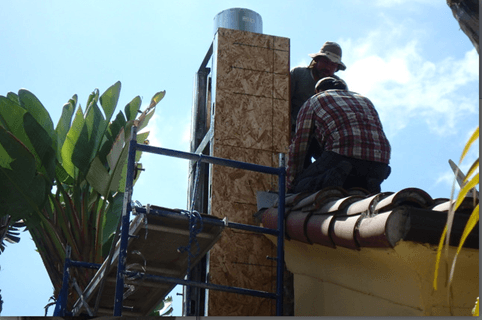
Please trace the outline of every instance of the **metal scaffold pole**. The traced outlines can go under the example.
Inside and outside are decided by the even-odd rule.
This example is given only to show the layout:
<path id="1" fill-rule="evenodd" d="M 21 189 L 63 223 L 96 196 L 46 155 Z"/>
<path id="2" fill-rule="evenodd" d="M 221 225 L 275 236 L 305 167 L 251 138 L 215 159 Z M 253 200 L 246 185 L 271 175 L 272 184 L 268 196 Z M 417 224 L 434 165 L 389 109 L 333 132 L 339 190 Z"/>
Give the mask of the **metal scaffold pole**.
<path id="1" fill-rule="evenodd" d="M 283 285 L 284 267 L 285 264 L 284 259 L 284 246 L 285 224 L 284 218 L 285 212 L 285 178 L 286 174 L 285 169 L 285 156 L 282 152 L 279 155 L 279 168 L 280 172 L 279 177 L 279 182 L 278 189 L 279 187 L 278 221 L 277 254 L 277 291 L 276 316 L 283 316 L 283 295 L 284 283 Z"/>
<path id="2" fill-rule="evenodd" d="M 127 249 L 129 234 L 129 223 L 131 207 L 131 201 L 133 189 L 134 172 L 137 141 L 137 127 L 132 125 L 128 153 L 127 173 L 126 180 L 126 185 L 123 202 L 123 209 L 121 219 L 121 228 L 120 247 L 117 272 L 114 305 L 114 316 L 121 316 L 122 314 L 123 298 Z"/>

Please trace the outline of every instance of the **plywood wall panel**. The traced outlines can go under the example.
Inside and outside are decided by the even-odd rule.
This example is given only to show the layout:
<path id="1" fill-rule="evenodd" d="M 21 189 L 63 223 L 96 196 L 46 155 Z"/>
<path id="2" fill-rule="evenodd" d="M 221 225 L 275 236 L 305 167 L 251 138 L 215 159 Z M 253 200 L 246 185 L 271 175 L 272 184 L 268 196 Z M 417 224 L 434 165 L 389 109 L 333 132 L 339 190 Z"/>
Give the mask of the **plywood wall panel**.
<path id="1" fill-rule="evenodd" d="M 209 316 L 224 316 L 222 317 L 231 316 L 271 316 L 275 315 L 275 304 L 272 299 L 262 298 L 250 296 L 235 294 L 212 291 L 209 292 Z"/>
<path id="2" fill-rule="evenodd" d="M 217 38 L 221 44 L 226 44 L 231 46 L 237 44 L 241 44 L 258 47 L 262 47 L 266 48 L 273 49 L 275 37 L 263 34 L 249 32 L 245 31 L 222 28 L 218 28 Z"/>
<path id="3" fill-rule="evenodd" d="M 271 155 L 271 150 L 264 150 L 249 148 L 237 147 L 223 144 L 219 143 L 215 143 L 213 147 L 212 156 L 235 160 L 243 162 L 247 162 L 265 166 L 272 166 Z"/>
<path id="4" fill-rule="evenodd" d="M 273 77 L 273 93 L 272 97 L 275 99 L 279 99 L 287 101 L 289 100 L 289 75 L 283 74 L 274 74 Z"/>
<path id="5" fill-rule="evenodd" d="M 245 203 L 256 204 L 256 192 L 260 190 L 267 190 L 271 188 L 271 180 L 269 174 L 228 167 L 213 165 L 212 169 L 211 194 L 212 210 L 214 214 L 215 203 L 227 201 L 226 200 L 238 203 Z M 272 153 L 267 151 L 226 146 L 218 146 L 215 147 L 214 156 L 224 158 L 267 166 L 272 166 Z M 234 210 L 223 213 L 228 217 L 236 215 Z M 247 223 L 247 221 L 237 221 L 243 223 Z"/>
<path id="6" fill-rule="evenodd" d="M 222 236 L 216 245 L 211 249 L 210 264 L 210 282 L 218 284 L 224 283 L 231 286 L 274 292 L 276 287 L 272 281 L 276 273 L 276 264 L 271 259 L 267 259 L 266 256 L 273 257 L 276 251 L 274 246 L 267 238 L 260 234 L 248 233 L 240 230 L 228 229 Z M 232 249 L 229 251 L 224 249 L 228 247 Z"/>
<path id="7" fill-rule="evenodd" d="M 219 72 L 217 75 L 217 88 L 218 92 L 223 90 L 235 93 L 258 96 L 272 98 L 273 82 L 272 73 L 268 73 L 263 71 L 236 68 L 232 67 L 233 68 L 228 68 L 223 72 Z"/>
<path id="8" fill-rule="evenodd" d="M 272 145 L 272 137 L 273 129 L 272 120 L 273 110 L 271 107 L 272 99 L 241 94 L 229 94 L 226 92 L 220 92 L 217 97 L 216 120 L 216 129 L 214 132 L 214 140 L 215 144 L 229 145 L 238 147 L 270 150 Z"/>
<path id="9" fill-rule="evenodd" d="M 209 281 L 212 283 L 271 292 L 275 292 L 275 283 L 276 271 L 274 262 L 265 257 L 275 255 L 275 248 L 265 236 L 231 229 L 224 233 L 220 240 L 211 250 L 210 273 Z M 243 295 L 209 291 L 209 316 L 268 316 L 273 314 L 275 304 L 274 300 Z"/>
<path id="10" fill-rule="evenodd" d="M 280 37 L 275 36 L 274 38 L 273 36 L 273 46 L 274 50 L 279 50 L 289 52 L 290 50 L 290 38 Z M 288 64 L 289 66 L 289 61 Z"/>
<path id="11" fill-rule="evenodd" d="M 286 75 L 289 74 L 289 61 L 290 57 L 289 55 L 289 51 L 274 50 L 273 53 L 273 72 L 278 74 L 282 74 Z"/>
<path id="12" fill-rule="evenodd" d="M 278 167 L 278 152 L 287 152 L 289 140 L 289 39 L 242 31 L 219 28 L 216 37 L 216 59 L 214 91 L 214 131 L 211 149 L 212 156 L 273 167 Z M 265 259 L 267 255 L 273 258 L 276 254 L 275 246 L 263 235 L 228 228 L 210 252 L 210 261 L 209 274 L 211 283 L 275 292 L 276 284 L 276 270 L 274 261 Z M 255 225 L 253 214 L 257 212 L 256 199 L 257 191 L 277 190 L 278 180 L 277 176 L 216 165 L 212 165 L 210 180 L 210 213 L 221 218 L 227 217 L 228 221 Z M 266 316 L 275 315 L 275 300 L 218 292 L 210 290 L 209 294 L 208 316 Z"/>
<path id="13" fill-rule="evenodd" d="M 244 203 L 233 201 L 223 200 L 213 202 L 212 212 L 214 216 L 222 217 L 226 217 L 225 213 L 228 212 L 230 213 L 228 220 L 232 222 L 256 225 L 253 215 L 257 211 L 257 207 L 256 203 Z"/>
<path id="14" fill-rule="evenodd" d="M 290 118 L 286 116 L 287 111 L 289 111 L 290 106 L 290 102 L 287 100 L 273 99 L 273 150 L 276 154 L 280 153 L 284 153 L 288 155 L 290 140 L 289 142 L 290 122 Z"/>
<path id="15" fill-rule="evenodd" d="M 260 47 L 238 43 L 233 44 L 220 41 L 218 43 L 218 58 L 220 62 L 218 66 L 218 71 L 225 72 L 227 67 L 228 69 L 233 67 L 243 69 L 248 69 L 267 72 L 273 72 L 273 50 L 265 47 Z"/>

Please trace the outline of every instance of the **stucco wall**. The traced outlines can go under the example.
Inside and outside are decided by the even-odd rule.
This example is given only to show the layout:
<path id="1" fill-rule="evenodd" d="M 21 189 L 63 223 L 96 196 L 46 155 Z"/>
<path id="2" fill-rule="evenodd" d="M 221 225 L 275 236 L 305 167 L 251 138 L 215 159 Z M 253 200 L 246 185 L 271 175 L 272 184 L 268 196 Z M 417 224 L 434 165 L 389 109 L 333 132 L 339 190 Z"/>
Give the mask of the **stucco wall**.
<path id="1" fill-rule="evenodd" d="M 430 316 L 451 315 L 447 299 L 447 291 L 444 287 L 444 280 L 446 276 L 445 267 L 441 268 L 439 275 L 439 289 L 434 293 L 432 287 L 436 250 L 435 246 L 402 241 L 394 248 L 385 249 L 363 248 L 359 251 L 339 247 L 335 249 L 318 245 L 311 245 L 295 241 L 286 241 L 285 257 L 288 269 L 294 273 L 295 297 L 295 316 Z M 478 250 L 464 248 L 458 259 L 454 276 L 453 291 L 453 316 L 469 315 L 479 294 Z M 450 256 L 454 256 L 455 248 L 450 248 Z"/>

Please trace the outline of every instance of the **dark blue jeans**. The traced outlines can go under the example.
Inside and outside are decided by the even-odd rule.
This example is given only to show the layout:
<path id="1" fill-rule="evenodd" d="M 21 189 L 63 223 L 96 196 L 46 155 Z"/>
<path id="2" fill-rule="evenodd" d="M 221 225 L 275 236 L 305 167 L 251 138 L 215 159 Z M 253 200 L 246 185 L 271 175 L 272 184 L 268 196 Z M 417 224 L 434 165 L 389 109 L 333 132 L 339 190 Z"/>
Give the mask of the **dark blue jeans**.
<path id="1" fill-rule="evenodd" d="M 305 169 L 302 172 L 295 180 L 291 192 L 297 193 L 302 192 L 314 192 L 322 189 L 328 187 L 338 186 L 347 189 L 358 187 L 366 189 L 372 194 L 380 192 L 380 184 L 390 175 L 391 169 L 389 165 L 380 162 L 370 161 L 347 157 L 330 151 L 324 151 L 319 158 Z"/>

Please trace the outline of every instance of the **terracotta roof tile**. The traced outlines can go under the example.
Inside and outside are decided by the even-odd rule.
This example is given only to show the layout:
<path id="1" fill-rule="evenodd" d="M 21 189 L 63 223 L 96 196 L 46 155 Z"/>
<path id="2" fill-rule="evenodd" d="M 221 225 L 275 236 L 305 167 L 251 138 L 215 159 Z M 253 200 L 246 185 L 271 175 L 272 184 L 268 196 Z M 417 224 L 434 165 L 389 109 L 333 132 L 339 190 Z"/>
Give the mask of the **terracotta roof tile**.
<path id="1" fill-rule="evenodd" d="M 450 203 L 449 199 L 433 199 L 423 190 L 416 188 L 407 188 L 395 193 L 391 192 L 384 192 L 373 195 L 369 195 L 367 191 L 359 188 L 347 190 L 336 187 L 324 189 L 311 194 L 289 194 L 285 199 L 286 239 L 333 247 L 339 246 L 354 249 L 362 247 L 394 247 L 399 240 L 407 240 L 433 244 L 438 244 L 446 219 Z M 457 212 L 453 232 L 455 241 L 459 238 L 468 217 L 474 206 L 474 198 L 466 198 Z M 277 229 L 278 201 L 274 200 L 271 206 L 262 213 L 261 220 L 263 226 L 273 229 Z M 469 246 L 478 248 L 478 224 L 476 230 L 472 232 L 467 242 Z M 258 198 L 263 198 L 262 193 Z"/>

